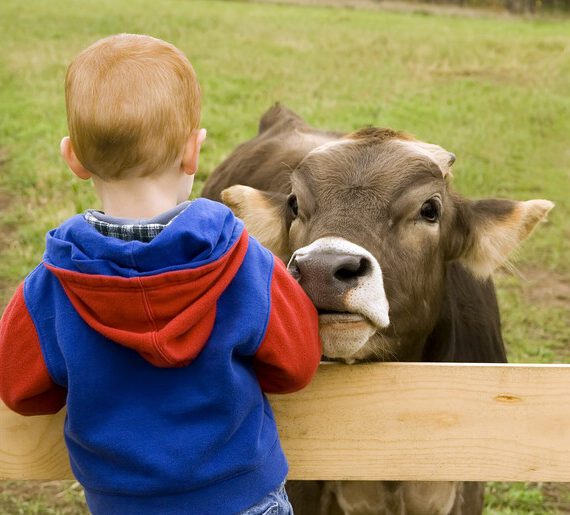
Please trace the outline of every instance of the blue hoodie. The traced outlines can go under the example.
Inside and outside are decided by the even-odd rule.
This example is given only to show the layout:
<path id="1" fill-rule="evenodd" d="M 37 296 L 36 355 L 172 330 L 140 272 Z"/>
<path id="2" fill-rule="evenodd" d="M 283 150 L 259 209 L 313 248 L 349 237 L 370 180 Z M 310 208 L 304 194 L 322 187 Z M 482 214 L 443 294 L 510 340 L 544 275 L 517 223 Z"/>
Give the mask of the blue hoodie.
<path id="1" fill-rule="evenodd" d="M 72 470 L 85 489 L 89 508 L 96 514 L 235 514 L 256 503 L 285 479 L 287 469 L 271 408 L 263 392 L 286 393 L 305 387 L 315 373 L 321 355 L 317 315 L 313 305 L 279 260 L 246 233 L 241 221 L 221 204 L 202 199 L 193 202 L 150 242 L 125 241 L 102 235 L 79 214 L 48 234 L 44 260 L 21 284 L 0 321 L 0 397 L 9 407 L 25 415 L 55 413 L 67 403 L 65 434 Z"/>

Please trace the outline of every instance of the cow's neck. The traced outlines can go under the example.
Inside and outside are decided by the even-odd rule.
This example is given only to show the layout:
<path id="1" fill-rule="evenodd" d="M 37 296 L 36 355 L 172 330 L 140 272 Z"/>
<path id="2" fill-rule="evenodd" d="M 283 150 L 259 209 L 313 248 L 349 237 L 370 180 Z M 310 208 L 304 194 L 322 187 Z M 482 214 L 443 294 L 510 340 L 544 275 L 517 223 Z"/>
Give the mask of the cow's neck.
<path id="1" fill-rule="evenodd" d="M 500 316 L 494 286 L 491 278 L 485 281 L 477 280 L 460 264 L 454 263 L 447 267 L 445 295 L 439 318 L 433 330 L 427 338 L 423 347 L 422 361 L 447 362 L 506 362 L 506 355 L 501 333 Z"/>

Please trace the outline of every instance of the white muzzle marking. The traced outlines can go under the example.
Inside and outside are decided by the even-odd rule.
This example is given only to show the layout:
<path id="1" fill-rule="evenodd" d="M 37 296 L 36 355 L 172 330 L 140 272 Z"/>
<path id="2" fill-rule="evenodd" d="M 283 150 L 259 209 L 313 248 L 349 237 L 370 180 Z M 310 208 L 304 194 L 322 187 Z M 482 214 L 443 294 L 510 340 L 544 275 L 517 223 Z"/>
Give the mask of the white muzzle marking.
<path id="1" fill-rule="evenodd" d="M 291 261 L 296 257 L 311 254 L 315 255 L 324 254 L 340 254 L 360 256 L 368 259 L 372 267 L 371 272 L 359 278 L 357 284 L 346 293 L 344 298 L 345 306 L 348 312 L 360 314 L 367 318 L 377 327 L 382 328 L 389 326 L 389 304 L 385 292 L 381 268 L 375 257 L 364 248 L 343 238 L 335 237 L 325 237 L 317 240 L 305 247 L 298 249 L 293 255 Z"/>
<path id="2" fill-rule="evenodd" d="M 291 259 L 305 255 L 340 254 L 358 256 L 368 259 L 372 269 L 357 279 L 356 285 L 346 291 L 343 296 L 344 310 L 352 315 L 343 314 L 335 315 L 321 315 L 319 321 L 320 334 L 323 342 L 323 352 L 325 356 L 332 358 L 339 358 L 349 362 L 353 361 L 352 357 L 363 347 L 379 328 L 383 328 L 389 326 L 389 307 L 384 288 L 382 272 L 379 263 L 372 254 L 362 247 L 342 238 L 336 237 L 326 237 L 317 240 L 311 244 L 296 251 Z"/>

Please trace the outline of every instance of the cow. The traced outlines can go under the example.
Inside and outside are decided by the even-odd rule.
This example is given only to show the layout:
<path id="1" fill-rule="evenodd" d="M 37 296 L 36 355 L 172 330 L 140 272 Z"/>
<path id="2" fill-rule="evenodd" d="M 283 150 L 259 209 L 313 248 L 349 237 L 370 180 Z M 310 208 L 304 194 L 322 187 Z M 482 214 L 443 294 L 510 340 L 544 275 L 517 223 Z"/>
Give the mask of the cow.
<path id="1" fill-rule="evenodd" d="M 370 127 L 346 134 L 314 129 L 291 110 L 277 103 L 261 117 L 258 135 L 237 147 L 211 174 L 203 190 L 203 196 L 226 203 L 243 220 L 249 232 L 285 262 L 318 309 L 324 359 L 352 363 L 378 361 L 473 362 L 507 362 L 501 332 L 499 310 L 491 273 L 508 262 L 508 256 L 554 206 L 548 200 L 519 201 L 492 199 L 474 201 L 463 198 L 452 189 L 451 180 L 455 155 L 439 146 L 420 141 L 405 132 Z M 288 490 L 296 515 L 447 514 L 481 514 L 483 507 L 483 482 L 289 481 Z"/>

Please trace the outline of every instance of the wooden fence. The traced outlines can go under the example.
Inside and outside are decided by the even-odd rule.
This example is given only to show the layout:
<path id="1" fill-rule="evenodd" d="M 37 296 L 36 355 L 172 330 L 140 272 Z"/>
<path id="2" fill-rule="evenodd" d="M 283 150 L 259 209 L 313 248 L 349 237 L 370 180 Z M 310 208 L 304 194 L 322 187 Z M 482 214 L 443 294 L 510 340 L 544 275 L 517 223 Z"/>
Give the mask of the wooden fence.
<path id="1" fill-rule="evenodd" d="M 271 397 L 285 451 L 290 462 L 290 479 L 474 480 L 525 481 L 570 481 L 570 365 L 525 365 L 386 363 L 348 366 L 324 363 L 312 384 L 300 393 Z M 40 417 L 20 417 L 1 406 L 0 411 L 0 479 L 63 479 L 72 477 L 62 436 L 65 413 Z"/>

